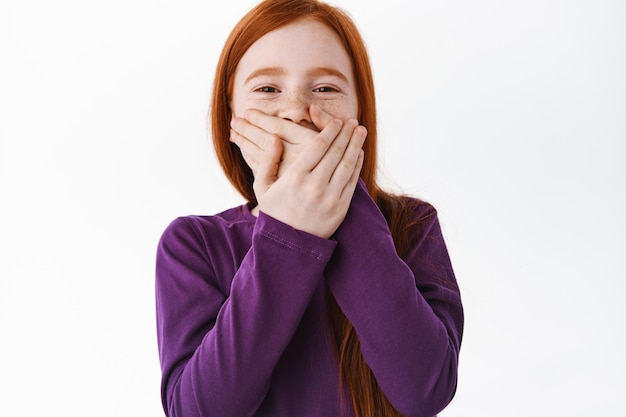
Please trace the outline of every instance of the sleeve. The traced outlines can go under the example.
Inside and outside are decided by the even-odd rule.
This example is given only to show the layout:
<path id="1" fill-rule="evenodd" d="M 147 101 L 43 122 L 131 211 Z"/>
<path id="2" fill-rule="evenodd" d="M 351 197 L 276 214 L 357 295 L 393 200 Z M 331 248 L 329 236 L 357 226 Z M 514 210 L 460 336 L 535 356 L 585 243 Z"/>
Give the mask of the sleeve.
<path id="1" fill-rule="evenodd" d="M 179 218 L 169 225 L 162 236 L 157 250 L 156 283 L 157 331 L 162 372 L 162 401 L 166 414 L 171 417 L 218 416 L 251 416 L 259 406 L 267 393 L 272 371 L 295 331 L 337 243 L 301 232 L 261 213 L 254 227 L 251 246 L 232 278 L 229 294 L 225 294 L 216 283 L 229 277 L 217 277 L 205 239 L 212 239 L 188 218 Z"/>
<path id="2" fill-rule="evenodd" d="M 416 233 L 415 244 L 406 260 L 399 259 L 386 220 L 360 180 L 345 220 L 335 234 L 335 239 L 338 243 L 334 256 L 326 271 L 328 285 L 339 306 L 355 328 L 364 358 L 372 370 L 380 387 L 397 410 L 407 416 L 433 416 L 444 408 L 452 399 L 456 390 L 458 358 L 463 329 L 463 313 L 460 294 L 434 208 L 426 203 L 430 214 L 429 219 Z"/>

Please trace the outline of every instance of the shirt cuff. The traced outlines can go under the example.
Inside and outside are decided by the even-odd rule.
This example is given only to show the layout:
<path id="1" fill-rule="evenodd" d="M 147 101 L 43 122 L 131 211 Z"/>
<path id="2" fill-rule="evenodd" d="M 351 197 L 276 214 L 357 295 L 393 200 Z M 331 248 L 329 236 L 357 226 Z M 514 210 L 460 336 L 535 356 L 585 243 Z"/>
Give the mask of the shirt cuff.
<path id="1" fill-rule="evenodd" d="M 254 234 L 260 236 L 265 240 L 293 251 L 312 257 L 320 262 L 327 263 L 331 257 L 337 244 L 335 240 L 328 240 L 294 228 L 260 211 L 255 226 Z"/>

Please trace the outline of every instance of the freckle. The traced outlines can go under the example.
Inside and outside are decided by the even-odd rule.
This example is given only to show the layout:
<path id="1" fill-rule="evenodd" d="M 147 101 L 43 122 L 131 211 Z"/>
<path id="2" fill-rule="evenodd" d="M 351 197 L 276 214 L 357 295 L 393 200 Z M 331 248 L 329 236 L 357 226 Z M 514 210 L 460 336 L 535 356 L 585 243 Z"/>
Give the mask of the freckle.
<path id="1" fill-rule="evenodd" d="M 255 101 L 254 105 L 254 109 L 255 108 L 259 110 L 267 110 L 269 107 L 271 103 L 268 102 L 263 100 L 258 100 L 260 101 Z"/>
<path id="2" fill-rule="evenodd" d="M 320 107 L 326 112 L 333 115 L 337 115 L 341 114 L 342 106 L 338 103 L 333 102 L 331 103 L 326 102 L 324 103 L 320 103 Z"/>

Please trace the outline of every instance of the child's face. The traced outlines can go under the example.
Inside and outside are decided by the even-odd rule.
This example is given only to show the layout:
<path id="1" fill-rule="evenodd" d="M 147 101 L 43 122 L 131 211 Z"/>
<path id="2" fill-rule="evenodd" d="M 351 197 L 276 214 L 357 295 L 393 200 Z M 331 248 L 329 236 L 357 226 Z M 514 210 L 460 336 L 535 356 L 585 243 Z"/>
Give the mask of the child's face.
<path id="1" fill-rule="evenodd" d="M 270 115 L 280 117 L 314 129 L 309 113 L 309 108 L 312 103 L 316 103 L 333 117 L 344 120 L 358 117 L 358 104 L 351 60 L 334 32 L 326 26 L 316 21 L 305 19 L 288 25 L 268 33 L 253 43 L 243 56 L 235 73 L 231 106 L 234 116 L 243 117 L 245 110 L 253 108 Z"/>

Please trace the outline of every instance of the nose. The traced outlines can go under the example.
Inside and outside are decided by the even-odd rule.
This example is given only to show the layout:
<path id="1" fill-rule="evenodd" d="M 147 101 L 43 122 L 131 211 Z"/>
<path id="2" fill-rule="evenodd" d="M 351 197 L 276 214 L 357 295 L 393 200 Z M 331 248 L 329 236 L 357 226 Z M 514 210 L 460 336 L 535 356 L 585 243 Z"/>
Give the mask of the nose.
<path id="1" fill-rule="evenodd" d="M 303 125 L 308 127 L 312 125 L 309 109 L 310 109 L 311 100 L 306 93 L 300 92 L 295 92 L 286 97 L 279 110 L 277 115 L 282 118 L 289 120 L 295 123 Z"/>

